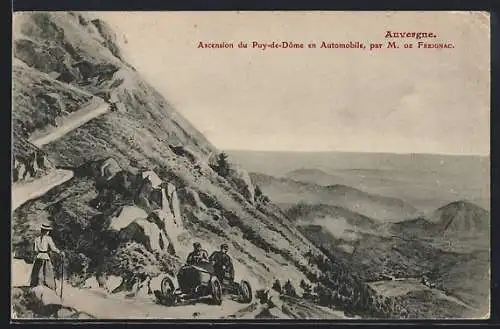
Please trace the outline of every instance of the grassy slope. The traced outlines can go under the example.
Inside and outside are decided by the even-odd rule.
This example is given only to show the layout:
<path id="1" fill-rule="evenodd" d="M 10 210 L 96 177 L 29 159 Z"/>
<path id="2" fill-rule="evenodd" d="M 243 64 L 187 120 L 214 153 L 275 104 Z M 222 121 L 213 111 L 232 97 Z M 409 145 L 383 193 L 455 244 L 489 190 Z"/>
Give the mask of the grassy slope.
<path id="1" fill-rule="evenodd" d="M 114 157 L 127 170 L 131 160 L 136 160 L 140 166 L 156 170 L 164 180 L 175 184 L 179 189 L 187 185 L 212 201 L 211 209 L 223 213 L 223 218 L 217 222 L 206 212 L 184 206 L 183 216 L 192 235 L 206 241 L 209 249 L 216 248 L 221 241 L 232 241 L 235 258 L 240 259 L 245 276 L 255 276 L 262 281 L 272 280 L 273 275 L 281 274 L 284 266 L 289 266 L 288 275 L 298 279 L 304 277 L 294 264 L 306 263 L 302 254 L 313 247 L 274 206 L 263 206 L 259 209 L 245 200 L 232 185 L 205 166 L 198 170 L 193 163 L 181 156 L 174 155 L 168 147 L 168 143 L 186 145 L 203 155 L 215 149 L 165 101 L 154 89 L 141 79 L 138 73 L 115 57 L 99 43 L 99 35 L 87 25 L 82 25 L 78 17 L 67 13 L 37 13 L 25 16 L 27 20 L 25 33 L 31 32 L 29 39 L 35 43 L 35 55 L 31 62 L 33 67 L 43 71 L 59 69 L 70 70 L 75 78 L 71 83 L 92 92 L 105 88 L 114 90 L 127 109 L 125 113 L 111 112 L 93 120 L 43 148 L 56 164 L 62 166 L 78 167 L 89 161 L 107 157 Z M 30 239 L 35 232 L 40 221 L 47 218 L 62 220 L 76 226 L 76 232 L 83 232 L 92 222 L 100 220 L 101 214 L 89 206 L 89 202 L 97 193 L 94 180 L 83 177 L 76 177 L 36 200 L 27 203 L 15 212 L 13 218 L 13 241 L 20 246 Z M 73 70 L 71 65 L 76 59 L 87 61 L 92 66 L 105 65 L 119 68 L 119 75 L 89 76 Z M 48 47 L 65 51 L 63 59 L 53 63 L 41 61 L 37 56 Z M 45 42 L 48 32 L 41 28 L 40 21 L 49 26 L 55 26 L 54 31 L 62 29 L 64 33 L 49 33 L 50 43 Z M 65 238 L 58 241 L 64 248 Z M 75 53 L 66 49 L 78 49 Z"/>
<path id="2" fill-rule="evenodd" d="M 13 143 L 13 152 L 15 156 L 26 157 L 29 152 L 36 148 L 27 142 L 27 138 L 34 132 L 40 129 L 54 124 L 59 119 L 76 110 L 89 101 L 93 97 L 90 94 L 78 91 L 77 89 L 69 89 L 67 85 L 53 79 L 48 75 L 31 68 L 21 61 L 17 60 L 13 62 L 13 101 L 14 107 L 12 113 L 14 138 Z M 58 100 L 47 98 L 48 94 L 57 95 Z"/>

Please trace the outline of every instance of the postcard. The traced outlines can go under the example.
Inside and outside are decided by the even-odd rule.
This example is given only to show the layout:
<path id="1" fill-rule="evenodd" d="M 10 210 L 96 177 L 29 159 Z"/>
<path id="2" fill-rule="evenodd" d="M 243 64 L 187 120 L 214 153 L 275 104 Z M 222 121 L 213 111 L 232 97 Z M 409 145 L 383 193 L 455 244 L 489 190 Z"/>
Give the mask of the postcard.
<path id="1" fill-rule="evenodd" d="M 17 12 L 13 14 L 12 119 L 11 316 L 14 322 L 23 319 L 115 319 L 196 319 L 200 320 L 279 319 L 371 320 L 376 319 L 485 319 L 490 317 L 490 20 L 488 12 L 308 11 L 247 11 L 61 12 Z"/>

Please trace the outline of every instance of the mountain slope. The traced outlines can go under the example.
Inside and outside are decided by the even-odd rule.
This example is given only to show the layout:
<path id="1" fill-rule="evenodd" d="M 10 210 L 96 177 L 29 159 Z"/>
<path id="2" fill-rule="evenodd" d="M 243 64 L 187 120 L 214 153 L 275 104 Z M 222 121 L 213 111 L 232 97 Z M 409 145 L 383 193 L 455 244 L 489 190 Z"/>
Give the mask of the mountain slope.
<path id="1" fill-rule="evenodd" d="M 126 120 L 121 122 L 125 127 L 134 121 L 143 125 L 151 133 L 174 144 L 181 143 L 186 146 L 192 146 L 199 152 L 208 154 L 214 149 L 203 136 L 174 110 L 154 89 L 141 79 L 136 71 L 113 54 L 114 50 L 107 47 L 110 43 L 108 33 L 103 37 L 97 26 L 106 25 L 95 20 L 91 21 L 81 14 L 56 12 L 54 13 L 18 13 L 14 19 L 14 57 L 25 63 L 32 68 L 56 78 L 59 82 L 68 83 L 93 95 L 101 97 L 107 101 L 116 103 L 127 112 Z M 23 116 L 19 121 L 28 120 L 28 116 Z M 107 122 L 114 122 L 111 117 Z"/>
<path id="2" fill-rule="evenodd" d="M 355 227 L 360 228 L 374 229 L 378 226 L 376 221 L 368 217 L 338 206 L 321 204 L 317 205 L 305 204 L 299 204 L 288 209 L 285 213 L 289 218 L 295 221 L 306 222 L 310 222 L 312 223 L 319 219 L 324 219 L 332 221 L 335 221 L 340 219 Z"/>
<path id="3" fill-rule="evenodd" d="M 344 185 L 333 185 L 323 186 L 295 181 L 290 179 L 282 178 L 277 178 L 263 174 L 257 173 L 252 173 L 251 176 L 254 183 L 261 187 L 262 191 L 271 198 L 273 202 L 280 204 L 284 207 L 288 208 L 300 202 L 310 204 L 323 204 L 339 206 L 373 219 L 384 222 L 400 221 L 406 219 L 414 217 L 417 211 L 414 207 L 397 198 L 386 197 L 367 193 Z"/>
<path id="4" fill-rule="evenodd" d="M 443 206 L 436 210 L 428 217 L 399 222 L 392 225 L 392 229 L 397 232 L 421 236 L 450 237 L 461 237 L 481 235 L 485 237 L 489 234 L 490 222 L 490 213 L 486 210 L 472 203 L 465 201 L 456 201 Z"/>
<path id="5" fill-rule="evenodd" d="M 307 275 L 315 274 L 314 266 L 307 267 L 304 252 L 316 249 L 274 205 L 257 203 L 244 193 L 249 186 L 241 186 L 235 177 L 220 177 L 208 164 L 209 154 L 218 151 L 127 63 L 121 60 L 109 32 L 102 28 L 104 24 L 77 13 L 58 12 L 54 13 L 37 12 L 15 14 L 14 57 L 19 60 L 20 73 L 12 77 L 18 86 L 18 95 L 39 96 L 52 92 L 63 94 L 62 101 L 68 109 L 78 109 L 89 94 L 101 98 L 113 106 L 114 110 L 89 121 L 41 148 L 56 166 L 74 172 L 74 177 L 53 188 L 43 195 L 20 206 L 13 214 L 13 247 L 18 257 L 29 258 L 29 245 L 42 220 L 54 221 L 54 239 L 68 255 L 68 274 L 75 283 L 81 283 L 99 271 L 116 271 L 111 266 L 124 257 L 130 262 L 138 252 L 143 263 L 139 274 L 175 273 L 175 264 L 184 261 L 193 241 L 198 240 L 211 252 L 224 242 L 229 243 L 236 267 L 237 277 L 249 279 L 256 288 L 270 283 L 287 268 L 287 275 L 296 284 Z M 36 100 L 23 102 L 23 107 L 14 106 L 15 130 L 19 131 L 22 124 L 37 118 L 39 129 L 45 129 L 53 124 L 40 115 Z M 170 204 L 175 218 L 181 217 L 181 232 L 173 232 L 173 224 L 163 225 L 157 214 L 165 214 L 165 204 Z M 143 193 L 147 171 L 159 175 L 161 186 Z M 119 233 L 112 229 L 119 221 L 133 222 Z M 113 162 L 115 167 L 110 178 L 105 176 L 104 164 Z M 174 253 L 164 250 L 165 236 L 176 246 Z M 41 78 L 48 80 L 46 84 L 22 85 L 29 79 L 35 81 Z M 62 111 L 49 118 L 64 117 L 66 112 Z M 157 199 L 162 192 L 168 195 L 163 201 Z M 125 218 L 145 214 L 148 218 Z"/>
<path id="6" fill-rule="evenodd" d="M 489 212 L 482 208 L 472 203 L 465 201 L 458 201 L 446 205 L 436 210 L 430 217 L 430 221 L 436 225 L 437 232 L 441 234 L 470 234 L 488 232 L 490 216 Z"/>

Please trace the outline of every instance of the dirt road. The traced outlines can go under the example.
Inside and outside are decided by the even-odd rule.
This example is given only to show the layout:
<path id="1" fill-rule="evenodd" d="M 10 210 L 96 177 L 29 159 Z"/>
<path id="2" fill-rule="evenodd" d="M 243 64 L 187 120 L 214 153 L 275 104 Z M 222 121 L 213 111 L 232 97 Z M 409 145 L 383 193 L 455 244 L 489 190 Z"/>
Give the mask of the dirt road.
<path id="1" fill-rule="evenodd" d="M 241 309 L 248 307 L 248 304 L 244 304 L 225 298 L 221 306 L 211 305 L 207 302 L 201 301 L 191 305 L 165 306 L 157 304 L 150 298 L 135 298 L 127 299 L 120 295 L 108 295 L 102 292 L 94 290 L 85 290 L 74 288 L 69 286 L 64 288 L 63 303 L 68 306 L 90 314 L 99 319 L 144 319 L 148 318 L 159 319 L 216 319 L 237 313 Z"/>
<path id="2" fill-rule="evenodd" d="M 30 138 L 30 142 L 38 147 L 40 147 L 53 141 L 59 138 L 89 121 L 105 113 L 109 110 L 109 105 L 102 100 L 97 98 L 95 98 L 93 102 L 77 111 L 65 117 L 61 126 L 57 127 L 52 127 L 42 132 L 36 133 Z"/>
<path id="3" fill-rule="evenodd" d="M 73 177 L 73 172 L 69 170 L 56 169 L 44 176 L 35 180 L 26 182 L 19 182 L 12 185 L 12 211 L 27 201 L 41 196 L 51 189 L 65 182 Z"/>

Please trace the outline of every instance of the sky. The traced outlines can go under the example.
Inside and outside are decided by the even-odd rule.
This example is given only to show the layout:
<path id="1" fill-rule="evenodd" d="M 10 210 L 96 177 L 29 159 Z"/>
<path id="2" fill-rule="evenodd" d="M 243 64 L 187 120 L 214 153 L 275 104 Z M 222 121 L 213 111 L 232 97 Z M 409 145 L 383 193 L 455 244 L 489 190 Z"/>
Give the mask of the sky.
<path id="1" fill-rule="evenodd" d="M 457 12 L 134 12 L 109 12 L 98 14 L 116 29 L 127 60 L 185 117 L 219 149 L 234 150 L 294 151 L 342 151 L 489 155 L 490 72 L 489 17 L 487 13 Z M 248 42 L 256 41 L 309 43 L 358 41 L 366 44 L 398 41 L 400 49 L 361 50 L 357 49 L 240 49 L 235 46 L 240 40 Z M 438 37 L 431 39 L 385 39 L 386 30 L 409 32 L 434 32 Z M 453 49 L 405 49 L 402 44 L 419 42 L 453 42 Z M 207 42 L 218 41 L 234 42 L 234 49 L 197 49 L 199 41 Z"/>

